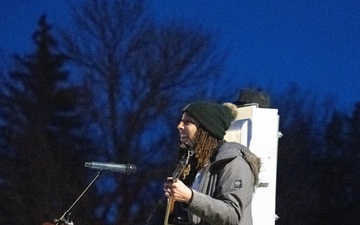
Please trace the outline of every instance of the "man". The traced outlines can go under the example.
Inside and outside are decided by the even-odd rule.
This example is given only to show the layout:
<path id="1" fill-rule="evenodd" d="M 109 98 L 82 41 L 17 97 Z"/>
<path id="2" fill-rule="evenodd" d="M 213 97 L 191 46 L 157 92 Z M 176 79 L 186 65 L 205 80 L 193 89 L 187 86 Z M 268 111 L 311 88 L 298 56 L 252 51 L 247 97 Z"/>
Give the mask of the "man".
<path id="1" fill-rule="evenodd" d="M 224 139 L 225 132 L 230 127 L 231 123 L 236 117 L 237 110 L 235 105 L 228 103 L 224 105 L 205 101 L 198 101 L 190 104 L 183 109 L 183 114 L 180 122 L 177 127 L 180 134 L 180 152 L 182 152 L 190 147 L 194 149 L 194 154 L 192 160 L 188 163 L 191 167 L 190 173 L 186 179 L 175 179 L 168 177 L 164 185 L 164 190 L 165 196 L 181 204 L 181 208 L 187 213 L 186 219 L 171 220 L 168 224 L 200 224 L 223 225 L 227 224 L 252 225 L 251 204 L 254 189 L 258 181 L 258 177 L 260 166 L 260 159 L 253 154 L 244 146 L 240 144 L 231 142 L 226 142 Z M 162 199 L 158 204 L 156 208 L 147 221 L 147 225 L 159 225 L 164 223 L 166 204 L 166 199 Z"/>

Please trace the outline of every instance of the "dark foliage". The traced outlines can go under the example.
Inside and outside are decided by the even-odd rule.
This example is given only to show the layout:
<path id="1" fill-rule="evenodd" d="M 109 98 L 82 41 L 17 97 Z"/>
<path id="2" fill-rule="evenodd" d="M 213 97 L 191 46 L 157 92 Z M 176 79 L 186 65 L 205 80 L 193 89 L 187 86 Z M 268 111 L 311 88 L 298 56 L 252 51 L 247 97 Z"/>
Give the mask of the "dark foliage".
<path id="1" fill-rule="evenodd" d="M 345 224 L 358 225 L 360 208 L 359 203 L 360 194 L 358 190 L 359 184 L 358 178 L 359 174 L 360 151 L 358 143 L 360 139 L 359 126 L 359 104 L 356 104 L 351 117 L 332 108 L 319 104 L 313 105 L 314 101 L 310 101 L 310 96 L 304 97 L 298 88 L 292 86 L 284 96 L 279 96 L 276 107 L 280 110 L 280 129 L 284 136 L 279 140 L 278 157 L 276 212 L 280 218 L 275 224 L 288 225 L 312 225 L 331 224 L 336 225 Z M 328 119 L 322 120 L 320 124 L 317 121 L 320 116 L 325 114 L 330 115 Z"/>
<path id="2" fill-rule="evenodd" d="M 17 68 L 2 82 L 0 97 L 1 103 L 0 118 L 1 122 L 0 139 L 0 224 L 40 224 L 46 221 L 52 221 L 63 214 L 86 186 L 85 172 L 83 168 L 84 161 L 92 148 L 83 130 L 82 119 L 79 113 L 79 109 L 81 93 L 78 88 L 69 86 L 68 80 L 68 73 L 62 68 L 66 60 L 63 54 L 56 53 L 56 42 L 52 37 L 50 32 L 51 28 L 47 22 L 46 17 L 42 16 L 39 21 L 39 26 L 33 36 L 36 49 L 34 53 L 25 57 L 16 56 Z M 92 219 L 87 211 L 91 209 L 90 205 L 81 204 L 82 210 L 74 213 L 78 221 L 86 222 Z"/>

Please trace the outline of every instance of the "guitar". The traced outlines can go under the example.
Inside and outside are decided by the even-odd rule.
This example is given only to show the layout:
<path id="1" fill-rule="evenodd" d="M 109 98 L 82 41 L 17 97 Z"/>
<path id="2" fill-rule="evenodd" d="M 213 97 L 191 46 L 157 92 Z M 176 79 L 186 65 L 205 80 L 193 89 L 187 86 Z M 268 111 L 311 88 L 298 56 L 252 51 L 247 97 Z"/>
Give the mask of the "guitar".
<path id="1" fill-rule="evenodd" d="M 192 147 L 188 146 L 187 147 L 187 153 L 184 154 L 179 161 L 175 170 L 172 177 L 173 177 L 173 182 L 176 182 L 179 178 L 185 179 L 187 175 L 188 175 L 190 171 L 190 167 L 189 160 L 192 155 L 193 155 L 194 151 Z M 164 222 L 164 225 L 172 225 L 168 223 L 170 214 L 172 213 L 174 209 L 174 205 L 175 201 L 173 198 L 169 197 L 167 200 L 167 204 Z"/>

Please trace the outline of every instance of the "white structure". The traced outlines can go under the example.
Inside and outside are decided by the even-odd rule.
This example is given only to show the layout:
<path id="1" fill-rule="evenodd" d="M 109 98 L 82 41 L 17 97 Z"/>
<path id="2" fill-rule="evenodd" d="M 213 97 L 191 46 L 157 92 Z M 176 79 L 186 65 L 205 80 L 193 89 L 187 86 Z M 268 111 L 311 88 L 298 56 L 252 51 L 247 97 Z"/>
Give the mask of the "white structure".
<path id="1" fill-rule="evenodd" d="M 275 210 L 276 188 L 277 155 L 278 139 L 281 135 L 279 131 L 279 117 L 277 109 L 263 108 L 258 108 L 257 105 L 249 105 L 238 108 L 238 114 L 236 119 L 230 127 L 225 136 L 225 140 L 237 142 L 246 146 L 261 159 L 262 163 L 260 174 L 260 183 L 255 192 L 252 204 L 253 222 L 254 225 L 274 225 L 277 218 Z"/>

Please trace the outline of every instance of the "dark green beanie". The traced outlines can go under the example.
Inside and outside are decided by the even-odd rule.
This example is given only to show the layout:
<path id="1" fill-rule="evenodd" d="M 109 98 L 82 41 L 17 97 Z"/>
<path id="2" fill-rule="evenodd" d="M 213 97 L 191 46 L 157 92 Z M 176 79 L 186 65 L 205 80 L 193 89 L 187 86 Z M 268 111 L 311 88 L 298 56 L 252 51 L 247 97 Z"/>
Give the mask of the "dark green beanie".
<path id="1" fill-rule="evenodd" d="M 191 103 L 184 108 L 182 112 L 187 112 L 199 122 L 201 127 L 207 131 L 217 139 L 222 140 L 227 130 L 230 126 L 232 121 L 236 118 L 236 106 L 230 103 L 225 103 L 224 105 L 212 102 L 204 101 L 199 101 Z"/>

